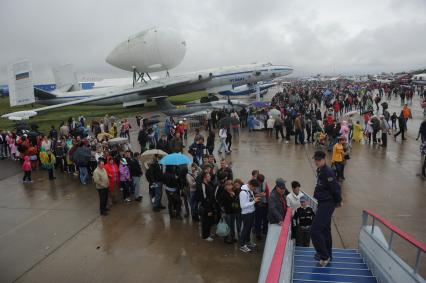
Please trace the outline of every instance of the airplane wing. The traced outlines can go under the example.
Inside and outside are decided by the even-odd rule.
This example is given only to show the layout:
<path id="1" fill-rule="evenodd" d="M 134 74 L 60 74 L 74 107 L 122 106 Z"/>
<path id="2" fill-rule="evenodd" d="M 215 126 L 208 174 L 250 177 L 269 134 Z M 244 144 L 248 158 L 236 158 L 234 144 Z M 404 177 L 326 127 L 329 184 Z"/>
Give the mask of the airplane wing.
<path id="1" fill-rule="evenodd" d="M 34 95 L 39 99 L 49 99 L 56 98 L 56 95 L 49 92 L 36 87 L 34 87 Z"/>
<path id="2" fill-rule="evenodd" d="M 196 82 L 200 81 L 200 77 L 190 76 L 183 76 L 179 77 L 169 77 L 153 80 L 148 81 L 145 83 L 141 83 L 133 87 L 123 87 L 111 88 L 105 89 L 105 93 L 100 94 L 92 96 L 88 98 L 81 99 L 59 104 L 23 111 L 14 112 L 2 115 L 1 118 L 8 118 L 11 120 L 18 120 L 27 119 L 36 115 L 40 112 L 68 106 L 80 104 L 112 98 L 125 96 L 131 94 L 137 93 L 141 94 L 148 91 L 157 90 L 162 90 Z"/>

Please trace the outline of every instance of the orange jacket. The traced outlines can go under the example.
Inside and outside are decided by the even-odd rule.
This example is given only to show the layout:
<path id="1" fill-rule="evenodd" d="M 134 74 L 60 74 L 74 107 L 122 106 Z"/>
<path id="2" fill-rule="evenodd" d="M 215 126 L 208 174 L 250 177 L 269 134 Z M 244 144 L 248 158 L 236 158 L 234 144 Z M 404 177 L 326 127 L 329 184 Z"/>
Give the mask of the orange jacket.
<path id="1" fill-rule="evenodd" d="M 403 112 L 403 116 L 406 120 L 407 119 L 412 117 L 410 108 L 409 108 L 406 106 L 405 105 L 402 111 Z"/>

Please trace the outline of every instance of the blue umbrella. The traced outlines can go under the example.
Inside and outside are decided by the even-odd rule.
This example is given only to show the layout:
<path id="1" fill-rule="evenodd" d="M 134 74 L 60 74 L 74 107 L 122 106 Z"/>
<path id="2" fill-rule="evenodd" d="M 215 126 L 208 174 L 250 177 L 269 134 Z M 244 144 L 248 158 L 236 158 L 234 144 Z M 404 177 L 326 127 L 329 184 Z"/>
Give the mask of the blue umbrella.
<path id="1" fill-rule="evenodd" d="M 333 94 L 332 93 L 331 91 L 327 89 L 327 90 L 324 91 L 323 96 L 327 97 Z"/>
<path id="2" fill-rule="evenodd" d="M 268 106 L 268 103 L 266 102 L 260 101 L 256 101 L 252 103 L 253 106 L 259 108 Z"/>
<path id="3" fill-rule="evenodd" d="M 176 165 L 191 164 L 192 162 L 192 160 L 187 156 L 181 153 L 172 153 L 162 158 L 159 163 L 162 165 Z"/>

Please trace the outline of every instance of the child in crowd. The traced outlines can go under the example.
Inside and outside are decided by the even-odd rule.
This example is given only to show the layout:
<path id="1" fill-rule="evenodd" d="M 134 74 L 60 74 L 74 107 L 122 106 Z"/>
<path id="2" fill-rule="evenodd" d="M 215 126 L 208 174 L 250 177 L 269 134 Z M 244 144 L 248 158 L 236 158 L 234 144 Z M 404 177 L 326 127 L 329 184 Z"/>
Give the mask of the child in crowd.
<path id="1" fill-rule="evenodd" d="M 310 247 L 310 230 L 315 214 L 312 208 L 308 204 L 308 199 L 305 195 L 300 198 L 300 202 L 301 206 L 297 209 L 293 217 L 293 223 L 297 230 L 296 237 L 296 246 Z"/>
<path id="2" fill-rule="evenodd" d="M 23 182 L 32 182 L 31 175 L 31 171 L 32 169 L 30 160 L 29 156 L 25 156 L 24 159 L 23 166 L 22 164 L 22 169 L 24 172 Z"/>

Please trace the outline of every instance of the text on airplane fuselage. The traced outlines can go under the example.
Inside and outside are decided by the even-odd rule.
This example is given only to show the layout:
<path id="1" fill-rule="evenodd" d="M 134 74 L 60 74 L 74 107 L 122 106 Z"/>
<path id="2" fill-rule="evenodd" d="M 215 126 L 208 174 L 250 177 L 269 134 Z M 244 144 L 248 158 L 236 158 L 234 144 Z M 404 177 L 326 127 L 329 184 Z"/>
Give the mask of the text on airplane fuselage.
<path id="1" fill-rule="evenodd" d="M 238 77 L 236 78 L 230 79 L 230 82 L 238 82 L 246 80 L 245 79 L 245 77 Z"/>

